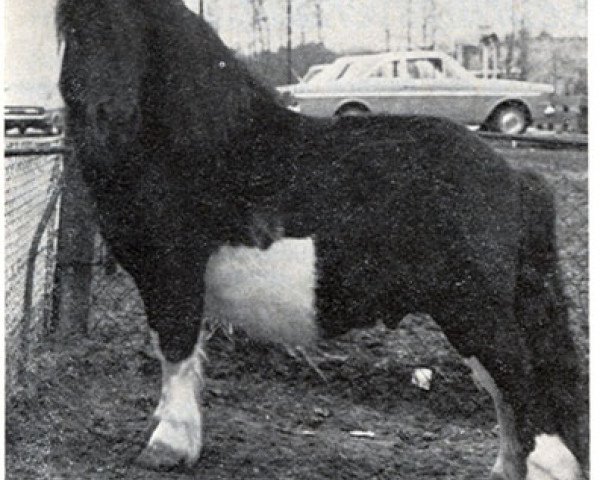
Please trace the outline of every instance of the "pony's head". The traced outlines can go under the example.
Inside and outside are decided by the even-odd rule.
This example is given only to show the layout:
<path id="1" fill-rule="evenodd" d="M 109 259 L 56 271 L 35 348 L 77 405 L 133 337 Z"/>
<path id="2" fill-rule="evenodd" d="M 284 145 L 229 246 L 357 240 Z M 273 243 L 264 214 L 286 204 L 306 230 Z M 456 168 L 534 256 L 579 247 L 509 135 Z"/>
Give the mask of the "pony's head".
<path id="1" fill-rule="evenodd" d="M 69 111 L 71 133 L 80 146 L 99 150 L 118 150 L 131 144 L 140 126 L 141 121 L 140 104 L 140 91 L 145 62 L 144 35 L 144 20 L 135 0 L 60 0 L 57 9 L 57 23 L 59 37 L 65 44 L 60 81 L 60 89 Z"/>
<path id="2" fill-rule="evenodd" d="M 69 110 L 70 133 L 80 151 L 84 149 L 83 161 L 95 158 L 92 163 L 114 162 L 122 155 L 130 161 L 132 152 L 159 152 L 162 159 L 172 151 L 190 150 L 207 152 L 231 144 L 231 139 L 242 131 L 251 130 L 253 136 L 259 122 L 278 122 L 273 118 L 280 113 L 271 91 L 260 84 L 222 41 L 207 23 L 187 9 L 181 0 L 60 0 L 57 15 L 59 34 L 65 43 L 60 89 Z"/>

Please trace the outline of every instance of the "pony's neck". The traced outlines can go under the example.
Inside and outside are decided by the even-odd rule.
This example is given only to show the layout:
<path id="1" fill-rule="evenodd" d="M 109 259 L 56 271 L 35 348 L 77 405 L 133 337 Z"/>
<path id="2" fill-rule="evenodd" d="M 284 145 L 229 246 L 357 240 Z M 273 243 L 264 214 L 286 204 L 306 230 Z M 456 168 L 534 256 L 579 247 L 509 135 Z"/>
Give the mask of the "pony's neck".
<path id="1" fill-rule="evenodd" d="M 177 143 L 199 146 L 234 141 L 248 130 L 257 131 L 257 126 L 265 122 L 269 124 L 287 119 L 286 111 L 275 101 L 273 93 L 250 74 L 245 65 L 237 59 L 229 49 L 218 37 L 211 27 L 191 12 L 180 1 L 168 0 L 164 2 L 153 2 L 147 18 L 148 69 L 145 82 L 146 115 L 154 126 L 170 132 Z"/>

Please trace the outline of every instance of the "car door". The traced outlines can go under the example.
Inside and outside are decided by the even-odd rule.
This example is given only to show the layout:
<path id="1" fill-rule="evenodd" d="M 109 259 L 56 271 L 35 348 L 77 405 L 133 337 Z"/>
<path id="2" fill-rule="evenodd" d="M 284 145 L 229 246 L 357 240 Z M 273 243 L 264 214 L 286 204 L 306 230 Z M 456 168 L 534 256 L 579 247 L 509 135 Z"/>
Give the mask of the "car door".
<path id="1" fill-rule="evenodd" d="M 368 104 L 372 112 L 378 114 L 408 114 L 412 113 L 410 107 L 407 103 L 408 86 L 399 80 L 403 77 L 404 62 L 402 57 L 390 57 L 378 63 L 373 67 L 367 70 L 366 76 L 358 82 L 355 91 L 361 91 L 360 97 Z"/>
<path id="2" fill-rule="evenodd" d="M 407 105 L 403 108 L 409 108 L 414 113 L 450 118 L 460 123 L 469 123 L 473 121 L 473 98 L 474 92 L 473 83 L 454 69 L 446 67 L 443 57 L 422 55 L 408 57 L 405 63 L 403 84 Z"/>

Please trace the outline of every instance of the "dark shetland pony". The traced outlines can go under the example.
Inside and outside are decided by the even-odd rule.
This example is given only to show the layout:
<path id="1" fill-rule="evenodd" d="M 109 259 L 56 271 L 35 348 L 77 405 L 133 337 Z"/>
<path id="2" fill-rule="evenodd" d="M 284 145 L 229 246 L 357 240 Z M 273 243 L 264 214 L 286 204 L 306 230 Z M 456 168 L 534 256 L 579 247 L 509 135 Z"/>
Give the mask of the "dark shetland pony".
<path id="1" fill-rule="evenodd" d="M 319 332 L 329 337 L 382 319 L 391 327 L 410 312 L 429 312 L 458 351 L 467 359 L 494 399 L 501 429 L 500 453 L 492 474 L 499 479 L 550 478 L 575 479 L 579 476 L 577 429 L 577 359 L 567 324 L 567 313 L 557 263 L 552 192 L 536 176 L 513 171 L 502 158 L 465 129 L 445 120 L 412 116 L 320 121 L 295 114 L 279 106 L 270 91 L 260 85 L 203 21 L 186 9 L 181 0 L 61 0 L 58 11 L 59 31 L 66 44 L 60 86 L 69 110 L 69 128 L 84 176 L 95 197 L 102 232 L 119 262 L 135 279 L 146 308 L 149 325 L 156 338 L 163 369 L 162 395 L 156 414 L 160 421 L 139 461 L 152 468 L 196 461 L 200 455 L 202 421 L 199 397 L 202 384 L 200 329 L 204 299 L 204 272 L 209 256 L 222 244 L 241 244 L 267 248 L 280 237 L 312 237 L 317 253 L 316 320 Z M 563 469 L 552 477 L 536 474 Z"/>

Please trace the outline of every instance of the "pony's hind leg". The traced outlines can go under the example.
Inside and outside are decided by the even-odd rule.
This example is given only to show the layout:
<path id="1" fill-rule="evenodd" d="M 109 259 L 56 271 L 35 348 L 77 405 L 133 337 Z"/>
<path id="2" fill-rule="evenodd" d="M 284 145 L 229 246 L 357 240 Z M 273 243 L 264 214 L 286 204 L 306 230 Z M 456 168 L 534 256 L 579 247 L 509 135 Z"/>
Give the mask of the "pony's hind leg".
<path id="1" fill-rule="evenodd" d="M 203 384 L 203 373 L 202 362 L 205 357 L 202 347 L 202 339 L 200 335 L 193 353 L 187 358 L 178 362 L 172 362 L 166 359 L 160 348 L 157 332 L 151 331 L 154 347 L 161 364 L 162 374 L 162 384 L 160 400 L 154 414 L 155 419 L 159 422 L 150 439 L 147 446 L 138 458 L 137 463 L 147 468 L 158 469 L 171 467 L 184 462 L 188 467 L 196 462 L 200 454 L 202 446 L 202 428 L 201 395 Z"/>
<path id="2" fill-rule="evenodd" d="M 493 372 L 503 386 L 502 389 L 489 372 L 476 357 L 470 357 L 466 361 L 471 368 L 476 379 L 488 392 L 494 401 L 500 432 L 500 447 L 498 456 L 491 473 L 491 480 L 581 480 L 581 471 L 577 460 L 558 434 L 546 434 L 536 420 L 536 411 L 541 405 L 533 399 L 536 395 L 533 375 L 526 373 L 529 369 L 520 370 L 516 364 L 511 368 L 509 363 L 493 361 L 489 364 L 494 367 Z M 507 382 L 507 370 L 512 371 Z M 527 396 L 528 391 L 532 396 Z"/>
<path id="3" fill-rule="evenodd" d="M 472 370 L 473 375 L 478 383 L 489 393 L 493 400 L 497 416 L 500 434 L 500 447 L 497 459 L 492 469 L 491 476 L 491 480 L 520 480 L 524 478 L 525 470 L 523 459 L 522 447 L 519 441 L 516 431 L 514 413 L 511 406 L 505 400 L 502 393 L 489 373 L 483 366 L 476 357 L 471 357 L 464 360 Z"/>
<path id="4" fill-rule="evenodd" d="M 541 178 L 531 173 L 523 173 L 521 191 L 523 210 L 523 238 L 519 258 L 517 287 L 515 293 L 515 316 L 522 329 L 530 357 L 531 375 L 534 380 L 530 387 L 530 415 L 535 425 L 536 438 L 534 448 L 528 459 L 528 480 L 552 479 L 573 480 L 581 478 L 581 469 L 575 454 L 582 458 L 586 455 L 580 448 L 579 416 L 582 406 L 580 383 L 579 361 L 573 337 L 570 331 L 567 303 L 561 278 L 557 250 L 553 192 Z"/>

